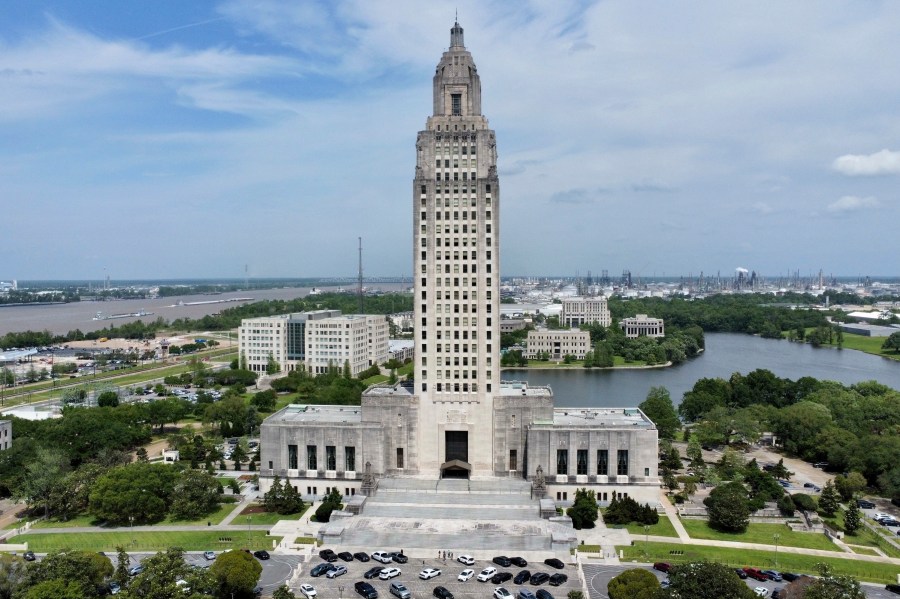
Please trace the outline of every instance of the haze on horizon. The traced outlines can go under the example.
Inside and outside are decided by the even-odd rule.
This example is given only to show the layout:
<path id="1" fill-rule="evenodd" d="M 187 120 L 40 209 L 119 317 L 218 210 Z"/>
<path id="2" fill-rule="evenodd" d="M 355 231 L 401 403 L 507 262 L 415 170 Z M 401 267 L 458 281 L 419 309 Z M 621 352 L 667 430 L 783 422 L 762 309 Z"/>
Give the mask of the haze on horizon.
<path id="1" fill-rule="evenodd" d="M 40 0 L 6 5 L 0 29 L 0 188 L 4 217 L 2 279 L 242 278 L 246 263 L 251 277 L 307 277 L 355 274 L 358 236 L 363 238 L 366 276 L 410 275 L 411 207 L 416 135 L 431 112 L 431 81 L 456 11 L 483 81 L 483 110 L 497 133 L 502 204 L 501 267 L 504 276 L 630 271 L 639 275 L 732 273 L 739 265 L 771 277 L 795 270 L 840 275 L 897 275 L 896 230 L 900 177 L 900 37 L 900 3 L 787 3 L 545 2 L 370 0 L 304 2 L 205 0 L 186 3 Z"/>

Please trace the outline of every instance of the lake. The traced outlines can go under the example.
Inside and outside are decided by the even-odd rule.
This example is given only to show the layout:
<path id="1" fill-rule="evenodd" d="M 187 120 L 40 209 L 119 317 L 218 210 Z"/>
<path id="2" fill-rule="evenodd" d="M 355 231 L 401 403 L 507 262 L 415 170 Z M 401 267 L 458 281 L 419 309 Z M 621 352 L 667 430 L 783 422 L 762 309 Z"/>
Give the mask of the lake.
<path id="1" fill-rule="evenodd" d="M 777 376 L 794 380 L 806 376 L 849 384 L 870 380 L 875 380 L 894 389 L 900 389 L 900 363 L 857 351 L 826 348 L 815 348 L 810 345 L 762 338 L 742 334 L 706 333 L 706 351 L 698 357 L 674 367 L 655 369 L 594 370 L 590 369 L 503 369 L 503 380 L 525 380 L 534 385 L 548 385 L 553 389 L 556 406 L 589 407 L 633 407 L 643 401 L 652 386 L 663 386 L 668 389 L 675 404 L 680 403 L 683 395 L 701 378 L 729 378 L 734 371 L 746 374 L 756 369 L 768 369 Z"/>

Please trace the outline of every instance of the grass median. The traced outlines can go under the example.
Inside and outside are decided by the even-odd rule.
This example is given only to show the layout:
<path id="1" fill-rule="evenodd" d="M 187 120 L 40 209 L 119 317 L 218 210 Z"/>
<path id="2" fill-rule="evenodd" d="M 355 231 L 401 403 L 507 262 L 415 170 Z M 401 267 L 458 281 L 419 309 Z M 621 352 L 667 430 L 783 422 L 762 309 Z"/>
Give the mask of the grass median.
<path id="1" fill-rule="evenodd" d="M 835 574 L 852 576 L 860 580 L 881 583 L 895 582 L 900 570 L 898 565 L 858 560 L 779 552 L 776 559 L 774 551 L 725 548 L 721 547 L 636 541 L 633 546 L 624 547 L 624 561 L 633 561 L 649 563 L 658 562 L 666 562 L 674 564 L 703 560 L 719 562 L 735 568 L 741 567 L 772 568 L 782 571 L 811 574 L 817 574 L 817 563 L 827 563 Z"/>
<path id="2" fill-rule="evenodd" d="M 8 542 L 15 543 L 28 543 L 30 550 L 40 553 L 69 548 L 90 551 L 115 551 L 117 546 L 123 546 L 129 551 L 161 551 L 175 546 L 187 551 L 245 549 L 271 549 L 274 542 L 280 542 L 281 537 L 268 536 L 265 531 L 254 530 L 250 531 L 143 531 L 131 533 L 128 529 L 112 532 L 27 534 L 12 537 Z"/>

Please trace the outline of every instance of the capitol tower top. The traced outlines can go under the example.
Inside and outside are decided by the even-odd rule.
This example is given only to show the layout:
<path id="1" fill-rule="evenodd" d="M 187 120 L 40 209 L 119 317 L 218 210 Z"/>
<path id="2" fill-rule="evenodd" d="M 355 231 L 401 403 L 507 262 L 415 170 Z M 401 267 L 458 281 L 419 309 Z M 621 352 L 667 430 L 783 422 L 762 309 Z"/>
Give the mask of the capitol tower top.
<path id="1" fill-rule="evenodd" d="M 452 116 L 461 117 L 481 115 L 481 90 L 480 79 L 473 59 L 469 51 L 465 48 L 463 38 L 463 28 L 456 22 L 451 30 L 450 48 L 443 53 L 434 77 L 434 107 L 433 116 Z"/>

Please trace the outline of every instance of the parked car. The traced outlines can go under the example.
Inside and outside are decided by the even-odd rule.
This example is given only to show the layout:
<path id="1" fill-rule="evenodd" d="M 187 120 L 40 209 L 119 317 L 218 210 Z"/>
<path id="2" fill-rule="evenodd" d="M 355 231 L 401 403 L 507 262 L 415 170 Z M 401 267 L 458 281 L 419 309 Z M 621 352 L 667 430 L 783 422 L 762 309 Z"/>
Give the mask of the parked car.
<path id="1" fill-rule="evenodd" d="M 504 571 L 496 573 L 491 579 L 492 584 L 501 584 L 507 582 L 513 578 L 512 573 Z"/>
<path id="2" fill-rule="evenodd" d="M 388 580 L 395 577 L 399 576 L 401 574 L 401 570 L 397 568 L 386 568 L 382 569 L 378 576 L 382 580 Z"/>
<path id="3" fill-rule="evenodd" d="M 783 581 L 790 582 L 791 582 L 798 579 L 801 575 L 796 573 L 784 572 L 786 573 L 782 573 L 782 575 Z"/>
<path id="4" fill-rule="evenodd" d="M 441 569 L 427 568 L 422 570 L 419 574 L 419 578 L 424 580 L 428 580 L 435 577 L 441 575 Z"/>
<path id="5" fill-rule="evenodd" d="M 867 500 L 859 499 L 857 501 L 857 507 L 861 509 L 874 509 L 876 505 L 872 502 Z"/>
<path id="6" fill-rule="evenodd" d="M 530 582 L 531 584 L 537 586 L 542 584 L 548 581 L 550 577 L 550 575 L 546 573 L 542 572 L 537 572 L 531 575 Z"/>
<path id="7" fill-rule="evenodd" d="M 778 571 L 772 570 L 762 570 L 761 572 L 768 577 L 768 579 L 776 582 L 780 582 L 783 580 L 782 575 Z"/>
<path id="8" fill-rule="evenodd" d="M 366 571 L 363 575 L 365 579 L 371 579 L 379 576 L 380 573 L 383 568 L 380 566 L 375 566 Z"/>
<path id="9" fill-rule="evenodd" d="M 439 599 L 454 599 L 453 594 L 443 586 L 436 586 L 433 591 L 433 596 Z"/>
<path id="10" fill-rule="evenodd" d="M 536 599 L 535 594 L 527 588 L 522 588 L 518 590 L 517 599 Z"/>
<path id="11" fill-rule="evenodd" d="M 748 567 L 743 569 L 748 576 L 748 577 L 760 581 L 767 581 L 768 577 L 759 570 L 755 568 L 750 568 Z"/>
<path id="12" fill-rule="evenodd" d="M 509 567 L 512 563 L 510 559 L 506 556 L 497 556 L 492 559 L 492 562 L 502 567 Z"/>
<path id="13" fill-rule="evenodd" d="M 253 552 L 253 555 L 260 560 L 269 560 L 270 556 L 266 550 L 258 550 Z"/>
<path id="14" fill-rule="evenodd" d="M 552 586 L 559 586 L 567 582 L 568 578 L 566 574 L 559 573 L 555 573 L 550 576 L 549 583 Z"/>
<path id="15" fill-rule="evenodd" d="M 385 564 L 390 563 L 393 561 L 391 557 L 388 552 L 381 551 L 377 551 L 371 554 L 371 558 L 374 560 Z"/>
<path id="16" fill-rule="evenodd" d="M 23 553 L 23 559 L 26 561 L 35 561 L 36 557 L 33 551 L 29 550 Z"/>
<path id="17" fill-rule="evenodd" d="M 343 575 L 348 572 L 346 566 L 340 565 L 336 565 L 333 569 L 326 573 L 326 578 L 332 579 Z"/>
<path id="18" fill-rule="evenodd" d="M 336 566 L 328 562 L 324 562 L 317 565 L 311 569 L 310 574 L 313 577 L 318 577 L 326 574 Z"/>
<path id="19" fill-rule="evenodd" d="M 815 468 L 825 469 L 830 465 L 826 462 L 817 462 L 813 464 Z"/>
<path id="20" fill-rule="evenodd" d="M 142 564 L 137 564 L 128 570 L 128 574 L 131 576 L 136 576 L 144 571 L 144 568 Z"/>
<path id="21" fill-rule="evenodd" d="M 354 560 L 354 555 L 349 552 L 344 551 L 337 554 L 338 557 L 342 560 L 346 562 L 350 562 Z"/>
<path id="22" fill-rule="evenodd" d="M 408 562 L 408 557 L 401 552 L 391 552 L 387 555 L 389 555 L 392 561 L 397 563 L 404 564 Z"/>
<path id="23" fill-rule="evenodd" d="M 469 580 L 474 577 L 474 570 L 470 569 L 465 569 L 458 575 L 457 580 L 461 582 L 465 582 Z"/>
<path id="24" fill-rule="evenodd" d="M 486 582 L 492 578 L 497 572 L 497 569 L 493 567 L 486 567 L 477 575 L 477 580 L 481 582 Z"/>
<path id="25" fill-rule="evenodd" d="M 531 578 L 531 574 L 529 570 L 521 570 L 515 577 L 513 581 L 516 585 L 523 584 L 529 582 L 530 578 Z"/>
<path id="26" fill-rule="evenodd" d="M 113 581 L 109 581 L 108 586 L 109 594 L 113 595 L 121 593 L 121 587 L 118 582 Z"/>
<path id="27" fill-rule="evenodd" d="M 411 594 L 407 587 L 403 583 L 399 582 L 392 582 L 389 588 L 389 592 L 394 595 L 400 599 L 411 599 Z"/>
<path id="28" fill-rule="evenodd" d="M 498 587 L 494 590 L 493 595 L 494 599 L 513 599 L 512 594 L 508 590 L 503 587 Z"/>
<path id="29" fill-rule="evenodd" d="M 317 594 L 315 589 L 312 585 L 304 583 L 300 585 L 300 592 L 308 599 L 313 599 Z"/>
<path id="30" fill-rule="evenodd" d="M 734 570 L 740 579 L 746 579 L 748 578 L 747 574 L 743 569 L 739 568 L 735 568 Z"/>
<path id="31" fill-rule="evenodd" d="M 378 599 L 378 594 L 375 588 L 369 583 L 363 581 L 359 581 L 354 584 L 355 591 L 365 599 Z"/>
<path id="32" fill-rule="evenodd" d="M 663 572 L 669 572 L 672 566 L 671 564 L 664 562 L 658 562 L 653 564 L 653 569 Z"/>
<path id="33" fill-rule="evenodd" d="M 538 589 L 536 593 L 536 599 L 554 599 L 553 595 L 547 591 L 543 589 Z"/>
<path id="34" fill-rule="evenodd" d="M 563 569 L 565 565 L 562 561 L 556 558 L 549 558 L 544 560 L 545 564 L 552 567 L 556 569 Z"/>
<path id="35" fill-rule="evenodd" d="M 338 560 L 338 556 L 333 550 L 329 549 L 324 549 L 319 552 L 319 557 L 325 561 L 330 562 L 334 562 Z"/>
<path id="36" fill-rule="evenodd" d="M 465 565 L 469 566 L 474 565 L 475 561 L 473 557 L 468 555 L 462 555 L 458 557 L 457 556 L 457 561 Z"/>
<path id="37" fill-rule="evenodd" d="M 528 564 L 526 560 L 524 558 L 516 556 L 517 557 L 511 557 L 510 560 L 512 564 L 518 567 L 523 568 L 527 566 Z"/>
<path id="38" fill-rule="evenodd" d="M 764 597 L 768 595 L 769 591 L 766 587 L 755 587 L 754 592 L 757 596 L 762 597 Z"/>
<path id="39" fill-rule="evenodd" d="M 207 560 L 211 561 L 216 559 L 216 555 L 214 551 L 208 551 L 204 552 L 204 558 Z"/>
<path id="40" fill-rule="evenodd" d="M 900 595 L 900 584 L 887 584 L 885 588 L 885 590 L 886 590 L 892 593 Z"/>
<path id="41" fill-rule="evenodd" d="M 354 559 L 361 562 L 366 562 L 370 561 L 370 559 L 369 555 L 363 552 L 357 552 L 353 554 Z"/>

